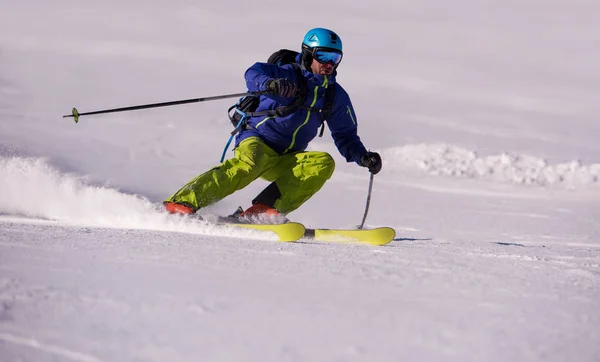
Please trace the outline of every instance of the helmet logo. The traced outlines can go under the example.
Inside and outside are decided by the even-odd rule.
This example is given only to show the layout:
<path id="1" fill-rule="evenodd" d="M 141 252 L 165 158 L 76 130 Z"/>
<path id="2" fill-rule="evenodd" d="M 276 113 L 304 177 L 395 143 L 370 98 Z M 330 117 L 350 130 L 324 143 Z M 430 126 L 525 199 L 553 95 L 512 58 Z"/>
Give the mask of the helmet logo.
<path id="1" fill-rule="evenodd" d="M 337 44 L 338 36 L 334 33 L 331 32 L 327 35 L 329 35 L 331 43 L 333 44 Z M 312 34 L 310 38 L 309 39 L 310 42 L 315 42 L 319 43 L 319 40 L 317 34 Z"/>

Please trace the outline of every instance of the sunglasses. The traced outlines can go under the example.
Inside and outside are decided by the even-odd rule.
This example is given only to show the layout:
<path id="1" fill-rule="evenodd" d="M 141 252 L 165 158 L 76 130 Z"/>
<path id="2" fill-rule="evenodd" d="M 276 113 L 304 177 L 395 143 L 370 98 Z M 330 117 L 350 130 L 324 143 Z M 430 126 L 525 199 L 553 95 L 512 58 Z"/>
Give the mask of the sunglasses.
<path id="1" fill-rule="evenodd" d="M 342 59 L 342 53 L 338 51 L 334 51 L 321 49 L 315 49 L 313 53 L 313 58 L 319 62 L 324 64 L 330 62 L 334 64 L 332 65 L 338 66 Z"/>

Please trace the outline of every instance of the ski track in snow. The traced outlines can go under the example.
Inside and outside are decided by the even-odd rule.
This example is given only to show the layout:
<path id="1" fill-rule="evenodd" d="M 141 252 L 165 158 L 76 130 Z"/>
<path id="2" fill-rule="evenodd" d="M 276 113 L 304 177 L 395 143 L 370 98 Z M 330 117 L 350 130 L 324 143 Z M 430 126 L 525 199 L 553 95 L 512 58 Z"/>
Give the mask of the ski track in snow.
<path id="1" fill-rule="evenodd" d="M 44 344 L 34 339 L 21 337 L 5 333 L 0 333 L 0 341 L 26 347 L 44 352 L 53 355 L 57 355 L 59 358 L 64 359 L 81 362 L 99 362 L 100 360 L 91 356 L 57 346 Z"/>

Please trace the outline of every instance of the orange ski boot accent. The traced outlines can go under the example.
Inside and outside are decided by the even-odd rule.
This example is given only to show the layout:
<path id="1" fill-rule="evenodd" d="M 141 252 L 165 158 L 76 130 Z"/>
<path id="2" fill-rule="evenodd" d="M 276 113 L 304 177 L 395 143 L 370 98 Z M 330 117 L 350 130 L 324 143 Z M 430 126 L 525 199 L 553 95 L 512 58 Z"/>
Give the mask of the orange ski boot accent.
<path id="1" fill-rule="evenodd" d="M 164 202 L 165 209 L 171 214 L 192 214 L 195 212 L 191 207 L 181 204 L 173 202 Z"/>
<path id="2" fill-rule="evenodd" d="M 279 211 L 272 207 L 262 204 L 258 203 L 253 205 L 239 215 L 240 217 L 263 216 L 268 216 L 272 217 L 281 215 Z"/>

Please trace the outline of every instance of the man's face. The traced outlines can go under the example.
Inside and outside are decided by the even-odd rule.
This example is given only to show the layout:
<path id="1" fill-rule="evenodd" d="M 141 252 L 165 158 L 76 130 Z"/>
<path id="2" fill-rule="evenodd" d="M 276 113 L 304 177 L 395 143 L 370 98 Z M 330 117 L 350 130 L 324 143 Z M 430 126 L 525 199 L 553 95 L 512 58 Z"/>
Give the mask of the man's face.
<path id="1" fill-rule="evenodd" d="M 316 74 L 322 75 L 326 75 L 328 76 L 332 74 L 334 70 L 334 66 L 331 62 L 325 63 L 321 63 L 314 59 L 312 61 L 311 67 L 311 71 Z"/>

